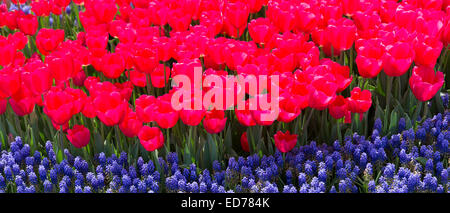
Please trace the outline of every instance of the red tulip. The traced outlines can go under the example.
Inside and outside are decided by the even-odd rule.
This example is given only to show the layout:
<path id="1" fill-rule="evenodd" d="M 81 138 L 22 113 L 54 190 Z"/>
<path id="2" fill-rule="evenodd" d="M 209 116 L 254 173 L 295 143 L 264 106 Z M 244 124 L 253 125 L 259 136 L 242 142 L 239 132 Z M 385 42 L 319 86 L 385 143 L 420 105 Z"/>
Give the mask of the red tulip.
<path id="1" fill-rule="evenodd" d="M 52 78 L 53 78 L 58 82 L 56 83 L 64 82 L 75 75 L 79 70 L 80 67 L 75 67 L 77 66 L 72 55 L 71 54 L 61 53 L 57 53 L 59 54 L 54 54 L 47 56 L 45 61 L 47 64 L 49 68 Z"/>
<path id="2" fill-rule="evenodd" d="M 249 109 L 249 103 L 247 100 L 245 103 L 245 107 L 242 109 L 239 108 L 235 110 L 236 117 L 240 124 L 241 124 L 248 127 L 251 126 L 255 126 L 256 124 L 255 120 L 254 120 L 251 112 Z"/>
<path id="3" fill-rule="evenodd" d="M 290 151 L 294 148 L 297 143 L 297 139 L 298 135 L 292 134 L 291 135 L 289 131 L 286 131 L 286 133 L 281 132 L 283 131 L 279 131 L 274 135 L 275 145 L 276 147 L 280 152 L 285 153 Z"/>
<path id="4" fill-rule="evenodd" d="M 203 120 L 203 125 L 206 131 L 211 134 L 216 134 L 222 131 L 225 127 L 227 119 L 227 117 L 225 117 L 225 112 L 221 110 L 214 110 L 210 111 L 207 111 L 205 117 L 204 122 Z"/>
<path id="5" fill-rule="evenodd" d="M 15 45 L 16 50 L 20 50 L 24 49 L 28 42 L 28 38 L 21 32 L 15 32 L 17 33 L 9 34 L 7 38 L 8 44 L 9 42 Z"/>
<path id="6" fill-rule="evenodd" d="M 225 9 L 224 15 L 225 15 L 227 21 L 231 24 L 234 29 L 240 29 L 247 24 L 247 21 L 250 11 L 248 7 L 245 3 L 240 2 L 236 2 L 234 3 L 230 3 L 226 4 Z"/>
<path id="7" fill-rule="evenodd" d="M 248 25 L 248 27 L 249 33 L 251 37 L 256 43 L 263 44 L 267 44 L 274 34 L 277 32 L 275 27 L 271 24 L 270 20 L 265 18 L 259 18 L 257 19 L 253 19 Z"/>
<path id="8" fill-rule="evenodd" d="M 169 81 L 171 71 L 170 67 L 166 66 L 162 64 L 159 64 L 154 71 L 150 74 L 151 80 L 153 87 L 158 88 L 163 88 Z"/>
<path id="9" fill-rule="evenodd" d="M 34 35 L 36 32 L 38 28 L 38 21 L 36 16 L 31 14 L 29 15 L 20 15 L 17 20 L 20 31 L 24 33 L 26 35 Z"/>
<path id="10" fill-rule="evenodd" d="M 0 66 L 2 66 L 4 67 L 13 63 L 16 53 L 16 49 L 14 45 L 6 41 L 8 40 L 0 40 Z"/>
<path id="11" fill-rule="evenodd" d="M 416 41 L 414 42 L 415 56 L 414 62 L 418 65 L 427 66 L 431 68 L 435 66 L 436 62 L 440 55 L 443 47 L 443 43 L 438 40 L 434 39 L 430 37 L 422 38 L 418 37 Z"/>
<path id="12" fill-rule="evenodd" d="M 18 91 L 21 86 L 21 78 L 19 69 L 15 69 L 8 67 L 7 67 L 0 70 L 0 99 L 4 99 L 9 97 Z"/>
<path id="13" fill-rule="evenodd" d="M 154 96 L 146 95 L 141 95 L 140 97 L 135 100 L 136 112 L 138 117 L 142 122 L 147 123 L 154 121 L 154 115 L 156 108 L 156 99 Z"/>
<path id="14" fill-rule="evenodd" d="M 412 76 L 410 77 L 409 82 L 411 89 L 416 98 L 420 101 L 424 102 L 429 100 L 434 97 L 434 96 L 439 90 L 443 86 L 444 80 L 444 74 L 438 71 L 436 72 L 431 68 L 424 66 L 416 66 L 413 70 Z"/>
<path id="15" fill-rule="evenodd" d="M 36 105 L 35 99 L 27 87 L 23 82 L 20 88 L 17 92 L 13 94 L 9 100 L 11 107 L 15 113 L 19 116 L 24 116 L 30 114 L 34 109 L 35 103 Z"/>
<path id="16" fill-rule="evenodd" d="M 337 96 L 335 100 L 328 106 L 329 112 L 332 117 L 336 119 L 339 119 L 343 117 L 348 115 L 349 111 L 348 106 L 348 101 L 343 96 L 339 95 L 340 96 Z"/>
<path id="17" fill-rule="evenodd" d="M 163 147 L 164 145 L 164 138 L 163 134 L 159 128 L 155 127 L 143 126 L 139 132 L 138 136 L 141 144 L 147 151 L 155 151 L 155 150 Z"/>
<path id="18" fill-rule="evenodd" d="M 75 125 L 72 129 L 68 129 L 67 132 L 67 138 L 72 144 L 74 146 L 77 148 L 82 148 L 88 145 L 90 140 L 90 133 L 89 129 L 88 129 L 82 125 Z"/>
<path id="19" fill-rule="evenodd" d="M 387 51 L 383 58 L 383 69 L 386 74 L 393 77 L 400 76 L 404 74 L 409 69 L 414 58 L 414 51 L 410 44 L 406 43 L 396 43 L 391 45 L 385 46 Z"/>
<path id="20" fill-rule="evenodd" d="M 39 50 L 41 54 L 46 55 L 55 50 L 64 40 L 64 30 L 56 30 L 44 28 L 40 29 L 36 37 L 36 45 Z"/>
<path id="21" fill-rule="evenodd" d="M 334 50 L 341 51 L 347 50 L 351 48 L 356 38 L 356 27 L 352 20 L 344 18 L 341 18 L 337 20 L 332 19 L 327 23 L 329 24 L 327 29 L 328 35 L 331 41 L 331 43 L 334 48 Z"/>
<path id="22" fill-rule="evenodd" d="M 137 46 L 134 54 L 133 61 L 135 66 L 138 71 L 149 74 L 155 69 L 158 64 L 158 58 L 156 54 L 156 51 L 151 47 L 144 45 L 141 45 Z"/>
<path id="23" fill-rule="evenodd" d="M 156 109 L 154 112 L 154 118 L 157 123 L 161 128 L 166 129 L 174 127 L 178 121 L 179 117 L 179 112 L 172 109 L 171 100 L 171 95 L 167 94 L 162 96 L 158 97 L 156 104 Z"/>
<path id="24" fill-rule="evenodd" d="M 355 61 L 358 67 L 358 71 L 361 76 L 365 78 L 371 78 L 376 77 L 381 70 L 383 65 L 383 57 L 385 48 L 381 45 L 381 40 L 377 39 L 370 40 L 364 40 L 360 41 L 361 46 L 357 47 L 357 56 Z"/>
<path id="25" fill-rule="evenodd" d="M 105 77 L 113 79 L 119 78 L 122 74 L 125 69 L 125 61 L 121 54 L 115 53 L 111 53 L 113 54 L 106 54 L 102 57 L 101 61 L 102 63 L 101 67 L 102 66 L 101 70 Z"/>
<path id="26" fill-rule="evenodd" d="M 117 12 L 117 8 L 115 2 L 112 0 L 104 0 L 100 1 L 92 1 L 92 7 L 94 10 L 93 12 L 98 22 L 103 23 L 107 23 L 111 22 L 114 18 Z"/>
<path id="27" fill-rule="evenodd" d="M 337 86 L 334 82 L 330 82 L 328 81 L 324 78 L 319 78 L 319 79 L 312 81 L 312 83 L 307 87 L 309 91 L 309 95 L 308 102 L 310 107 L 315 109 L 322 110 L 323 110 L 328 107 L 329 104 L 333 102 L 336 96 Z"/>
<path id="28" fill-rule="evenodd" d="M 183 100 L 183 106 L 187 107 L 180 110 L 180 118 L 184 124 L 188 125 L 189 126 L 196 126 L 200 124 L 205 115 L 206 111 L 203 109 L 198 109 L 200 110 L 195 109 L 195 101 L 198 101 L 202 105 L 201 100 L 200 100 L 193 98 L 189 100 Z"/>
<path id="29" fill-rule="evenodd" d="M 244 132 L 242 135 L 240 140 L 242 149 L 246 152 L 247 152 L 251 151 L 249 149 L 249 145 L 247 136 L 247 132 Z"/>
<path id="30" fill-rule="evenodd" d="M 368 90 L 362 90 L 358 87 L 355 87 L 351 92 L 351 97 L 347 98 L 349 109 L 351 112 L 356 113 L 363 113 L 367 112 L 370 108 L 372 104 L 372 99 L 371 92 Z"/>
<path id="31" fill-rule="evenodd" d="M 31 62 L 29 61 L 25 66 L 26 71 L 22 73 L 22 80 L 26 83 L 33 94 L 39 96 L 51 88 L 53 81 L 51 78 L 50 72 L 47 66 L 44 65 L 40 60 L 36 60 L 36 62 Z"/>
<path id="32" fill-rule="evenodd" d="M 133 137 L 137 136 L 139 132 L 143 125 L 142 126 L 142 121 L 139 120 L 137 116 L 136 112 L 134 112 L 130 109 L 128 108 L 127 112 L 128 111 L 123 120 L 119 125 L 120 130 L 122 131 L 125 136 L 129 137 Z"/>
<path id="33" fill-rule="evenodd" d="M 76 109 L 74 105 L 74 99 L 72 95 L 67 92 L 56 87 L 52 87 L 44 96 L 44 113 L 57 125 L 62 125 L 68 122 L 76 112 Z"/>
<path id="34" fill-rule="evenodd" d="M 98 118 L 107 126 L 113 126 L 119 124 L 123 119 L 125 115 L 127 107 L 127 103 L 124 100 L 120 93 L 114 91 L 109 93 L 107 92 L 97 96 L 96 97 L 93 102 L 96 109 L 96 113 Z"/>
<path id="35" fill-rule="evenodd" d="M 283 93 L 280 98 L 280 113 L 278 119 L 280 121 L 285 122 L 283 123 L 288 123 L 292 121 L 300 115 L 301 111 L 300 105 L 298 104 L 297 99 L 289 94 L 285 93 Z"/>
<path id="36" fill-rule="evenodd" d="M 90 118 L 95 118 L 96 116 L 96 112 L 95 107 L 93 103 L 94 97 L 90 96 L 85 99 L 84 107 L 82 111 L 82 113 L 85 117 Z"/>

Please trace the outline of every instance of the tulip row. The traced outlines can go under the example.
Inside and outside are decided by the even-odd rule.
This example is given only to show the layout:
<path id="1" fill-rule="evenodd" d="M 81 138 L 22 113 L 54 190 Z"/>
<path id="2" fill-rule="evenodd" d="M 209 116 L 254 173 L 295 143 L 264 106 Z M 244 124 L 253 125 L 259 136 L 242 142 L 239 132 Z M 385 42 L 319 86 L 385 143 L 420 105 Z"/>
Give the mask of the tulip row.
<path id="1" fill-rule="evenodd" d="M 444 103 L 440 97 L 447 87 L 444 73 L 449 70 L 450 12 L 448 1 L 434 1 L 345 0 L 300 1 L 270 0 L 147 1 L 135 0 L 56 0 L 34 1 L 13 0 L 0 2 L 0 121 L 1 139 L 6 140 L 10 134 L 23 136 L 34 149 L 44 149 L 47 139 L 55 140 L 56 156 L 62 156 L 65 148 L 92 161 L 96 154 L 103 152 L 109 155 L 126 152 L 133 158 L 166 156 L 171 152 L 180 153 L 183 164 L 197 163 L 199 167 L 211 167 L 214 160 L 224 160 L 248 152 L 261 156 L 274 154 L 276 150 L 284 153 L 311 140 L 331 143 L 355 132 L 368 136 L 374 119 L 381 118 L 386 125 L 379 134 L 392 135 L 402 116 L 408 129 L 431 114 L 444 113 Z M 241 77 L 258 77 L 254 82 L 228 86 L 224 82 Z M 176 109 L 208 98 L 213 100 L 197 109 Z M 276 108 L 264 108 L 259 104 L 265 100 L 280 105 Z M 196 69 L 201 69 L 198 86 L 195 74 Z M 176 81 L 182 77 L 193 84 Z M 230 102 L 225 101 L 232 95 L 238 96 Z M 215 75 L 217 81 L 205 83 Z M 265 113 L 275 115 L 265 120 Z M 227 104 L 216 105 L 220 100 Z"/>
<path id="2" fill-rule="evenodd" d="M 449 160 L 450 150 L 450 112 L 426 119 L 417 129 L 406 129 L 402 118 L 397 129 L 398 133 L 388 137 L 379 134 L 382 128 L 381 120 L 376 120 L 372 134 L 367 138 L 356 133 L 342 141 L 335 141 L 332 146 L 318 145 L 314 142 L 294 149 L 287 153 L 276 152 L 273 156 L 265 156 L 251 155 L 247 157 L 229 158 L 227 165 L 215 160 L 211 169 L 202 170 L 194 164 L 186 165 L 182 164 L 177 153 L 170 153 L 165 160 L 161 158 L 147 161 L 141 157 L 130 160 L 125 152 L 107 157 L 103 152 L 96 156 L 94 161 L 89 163 L 78 156 L 73 156 L 68 150 L 64 150 L 64 156 L 56 156 L 51 141 L 46 144 L 46 155 L 36 150 L 32 156 L 32 149 L 18 137 L 8 145 L 0 146 L 8 149 L 1 152 L 0 165 L 0 191 L 28 193 L 40 192 L 81 193 L 143 193 L 172 192 L 203 193 L 207 192 L 220 193 L 260 192 L 267 193 L 319 193 L 323 192 L 338 193 L 377 193 L 450 192 L 450 184 L 448 177 L 450 170 Z"/>

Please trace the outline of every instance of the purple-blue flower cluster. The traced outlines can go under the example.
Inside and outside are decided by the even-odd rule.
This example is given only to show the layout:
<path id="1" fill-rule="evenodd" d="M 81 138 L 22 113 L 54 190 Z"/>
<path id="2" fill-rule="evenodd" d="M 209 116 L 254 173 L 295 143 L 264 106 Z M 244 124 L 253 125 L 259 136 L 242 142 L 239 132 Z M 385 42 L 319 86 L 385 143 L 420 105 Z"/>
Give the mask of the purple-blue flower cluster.
<path id="1" fill-rule="evenodd" d="M 111 193 L 115 192 L 124 193 L 172 192 L 177 193 L 280 193 L 356 193 L 360 192 L 383 193 L 437 192 L 446 193 L 450 192 L 449 168 L 450 112 L 426 119 L 421 125 L 407 130 L 404 119 L 400 119 L 397 134 L 386 136 L 380 136 L 383 126 L 381 120 L 376 119 L 371 137 L 366 137 L 355 134 L 345 137 L 344 142 L 336 141 L 330 146 L 325 144 L 319 145 L 314 141 L 307 145 L 295 148 L 291 152 L 284 154 L 277 151 L 273 156 L 264 156 L 252 155 L 247 157 L 229 158 L 227 163 L 214 161 L 209 169 L 202 170 L 194 164 L 182 165 L 176 153 L 170 153 L 165 161 L 161 156 L 157 161 L 146 161 L 141 157 L 134 161 L 129 161 L 126 153 L 108 156 L 102 153 L 95 157 L 95 162 L 88 162 L 77 156 L 73 156 L 68 150 L 64 150 L 64 158 L 58 162 L 51 142 L 47 142 L 44 152 L 31 152 L 29 144 L 24 144 L 19 136 L 9 146 L 9 151 L 5 150 L 1 151 L 0 166 L 0 192 L 23 192 L 27 193 L 40 192 Z"/>

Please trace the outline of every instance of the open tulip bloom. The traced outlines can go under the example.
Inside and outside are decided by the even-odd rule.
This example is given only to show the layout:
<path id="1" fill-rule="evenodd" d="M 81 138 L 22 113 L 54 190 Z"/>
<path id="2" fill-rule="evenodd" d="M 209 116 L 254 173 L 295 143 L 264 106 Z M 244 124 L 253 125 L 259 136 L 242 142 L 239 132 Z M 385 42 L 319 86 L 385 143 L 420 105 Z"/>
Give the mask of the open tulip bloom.
<path id="1" fill-rule="evenodd" d="M 162 0 L 35 0 L 0 1 L 0 142 L 0 149 L 18 153 L 19 143 L 6 143 L 19 135 L 33 154 L 46 150 L 52 166 L 61 165 L 63 154 L 72 153 L 90 162 L 99 162 L 100 153 L 114 156 L 124 152 L 129 156 L 121 160 L 135 162 L 138 158 L 155 161 L 166 159 L 172 167 L 175 156 L 181 169 L 196 166 L 214 171 L 215 180 L 221 185 L 221 179 L 258 170 L 257 184 L 242 179 L 241 192 L 275 192 L 275 185 L 270 185 L 272 171 L 240 166 L 239 174 L 221 174 L 220 164 L 235 168 L 233 159 L 276 156 L 287 162 L 305 163 L 301 168 L 288 167 L 286 178 L 296 175 L 298 180 L 289 179 L 283 191 L 292 192 L 355 191 L 354 179 L 365 179 L 367 161 L 383 169 L 383 181 L 362 183 L 365 191 L 389 191 L 382 186 L 389 184 L 405 191 L 448 191 L 448 184 L 443 182 L 449 155 L 448 142 L 450 46 L 450 1 L 413 1 L 347 0 L 299 1 L 277 0 L 194 0 L 184 1 Z M 183 183 L 175 172 L 178 168 L 166 168 L 158 163 L 153 172 L 174 171 L 166 180 L 168 192 L 210 191 L 222 192 L 225 188 Z M 398 171 L 398 177 L 392 176 L 396 170 L 385 154 L 395 153 L 406 166 L 405 157 L 424 164 L 427 175 L 421 180 L 416 180 L 413 171 Z M 149 174 L 148 188 L 137 182 L 134 189 L 127 185 L 129 180 L 110 161 L 112 174 L 121 175 L 124 192 L 158 190 L 159 175 Z M 361 167 L 348 170 L 347 162 L 337 162 L 343 148 L 333 147 L 337 154 L 325 152 L 319 145 L 330 146 L 345 142 L 346 154 L 355 156 L 354 163 Z M 9 179 L 11 170 L 17 178 L 21 171 L 0 161 L 0 192 L 4 178 Z M 407 151 L 399 141 L 408 141 L 412 144 L 428 144 L 429 137 L 435 137 L 434 146 Z M 56 184 L 44 178 L 39 182 L 47 192 Z M 353 140 L 363 146 L 365 139 L 375 144 L 366 150 L 349 142 Z M 34 191 L 19 178 L 17 191 Z M 331 183 L 326 177 L 332 170 L 339 179 Z M 435 115 L 438 120 L 433 130 L 427 119 Z M 431 157 L 421 149 L 440 150 Z M 290 153 L 307 153 L 305 157 L 293 157 Z M 99 186 L 91 184 L 85 191 L 97 190 Z M 319 165 L 304 159 L 312 155 Z M 321 189 L 317 182 L 332 184 Z M 336 163 L 336 169 L 325 169 L 330 164 Z M 412 178 L 398 181 L 407 173 Z M 415 187 L 421 181 L 425 188 Z M 417 158 L 435 159 L 429 162 Z M 58 189 L 64 191 L 66 182 Z M 141 164 L 138 169 L 147 171 Z M 301 184 L 298 189 L 291 184 Z M 266 160 L 275 166 L 275 161 Z M 441 188 L 433 185 L 439 182 Z"/>

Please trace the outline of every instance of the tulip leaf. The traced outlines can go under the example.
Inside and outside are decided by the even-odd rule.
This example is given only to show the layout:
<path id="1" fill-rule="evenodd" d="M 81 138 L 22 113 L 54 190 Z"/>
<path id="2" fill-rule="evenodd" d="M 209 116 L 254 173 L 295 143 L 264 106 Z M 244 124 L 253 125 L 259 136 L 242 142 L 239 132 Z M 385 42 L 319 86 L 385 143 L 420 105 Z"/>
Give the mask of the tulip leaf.
<path id="1" fill-rule="evenodd" d="M 394 134 L 397 132 L 398 120 L 399 122 L 398 113 L 394 110 L 393 110 L 390 117 L 389 125 L 388 134 Z"/>

